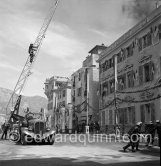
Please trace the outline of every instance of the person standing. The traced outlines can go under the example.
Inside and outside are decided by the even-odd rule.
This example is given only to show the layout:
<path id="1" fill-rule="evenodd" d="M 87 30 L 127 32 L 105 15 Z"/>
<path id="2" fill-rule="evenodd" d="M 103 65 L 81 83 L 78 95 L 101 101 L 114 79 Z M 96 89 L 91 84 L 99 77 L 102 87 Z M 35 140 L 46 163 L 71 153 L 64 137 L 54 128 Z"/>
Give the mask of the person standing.
<path id="1" fill-rule="evenodd" d="M 3 132 L 1 138 L 2 140 L 5 135 L 5 139 L 7 139 L 7 133 L 9 129 L 9 124 L 8 124 L 5 122 L 3 126 Z"/>
<path id="2" fill-rule="evenodd" d="M 161 146 L 161 124 L 159 120 L 156 120 L 156 128 L 158 136 L 158 144 L 160 148 Z"/>
<path id="3" fill-rule="evenodd" d="M 137 141 L 135 145 L 136 146 L 136 150 L 139 151 L 140 149 L 139 150 L 140 137 L 141 132 L 142 122 L 138 122 L 137 125 L 138 129 L 137 134 Z"/>
<path id="4" fill-rule="evenodd" d="M 152 146 L 154 142 L 155 130 L 156 128 L 152 121 L 150 121 L 149 124 L 147 124 L 146 134 L 148 134 L 147 137 L 147 142 L 146 146 Z"/>

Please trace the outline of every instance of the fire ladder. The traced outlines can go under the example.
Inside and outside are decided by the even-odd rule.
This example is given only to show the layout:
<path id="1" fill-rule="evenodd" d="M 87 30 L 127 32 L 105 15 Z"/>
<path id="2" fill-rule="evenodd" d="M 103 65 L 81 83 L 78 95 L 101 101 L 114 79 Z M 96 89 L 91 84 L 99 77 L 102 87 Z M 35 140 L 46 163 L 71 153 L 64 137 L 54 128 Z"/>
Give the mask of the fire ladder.
<path id="1" fill-rule="evenodd" d="M 33 45 L 33 48 L 32 57 L 29 55 L 21 73 L 19 77 L 13 92 L 10 98 L 6 108 L 6 115 L 8 115 L 8 116 L 14 113 L 17 114 L 19 113 L 19 106 L 15 106 L 18 105 L 20 105 L 21 97 L 21 95 L 20 95 L 29 76 L 32 74 L 31 70 L 35 61 L 41 46 L 42 42 L 45 37 L 45 34 L 54 15 L 59 2 L 59 0 L 56 0 L 45 19 L 41 28 L 35 41 Z M 12 113 L 11 112 L 10 108 L 13 108 Z M 31 47 L 31 44 L 30 45 Z"/>

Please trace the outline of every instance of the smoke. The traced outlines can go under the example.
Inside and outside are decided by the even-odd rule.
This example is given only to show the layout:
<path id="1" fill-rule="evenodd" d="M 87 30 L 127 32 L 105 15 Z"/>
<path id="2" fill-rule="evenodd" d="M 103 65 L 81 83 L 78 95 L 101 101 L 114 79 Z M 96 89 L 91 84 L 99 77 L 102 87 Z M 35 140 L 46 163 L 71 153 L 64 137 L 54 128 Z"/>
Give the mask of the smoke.
<path id="1" fill-rule="evenodd" d="M 156 8 L 156 4 L 157 0 L 135 0 L 131 1 L 123 1 L 126 2 L 122 7 L 122 11 L 123 13 L 128 15 L 129 18 L 133 18 L 135 21 L 139 21 L 147 16 Z"/>

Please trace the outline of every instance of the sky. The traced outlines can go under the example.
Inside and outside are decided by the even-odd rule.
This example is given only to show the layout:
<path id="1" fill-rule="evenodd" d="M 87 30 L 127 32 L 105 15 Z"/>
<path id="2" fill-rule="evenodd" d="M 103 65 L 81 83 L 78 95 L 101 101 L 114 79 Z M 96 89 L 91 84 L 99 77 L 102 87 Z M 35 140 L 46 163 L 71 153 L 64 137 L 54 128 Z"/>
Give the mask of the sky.
<path id="1" fill-rule="evenodd" d="M 53 76 L 59 76 L 70 77 L 72 73 L 81 68 L 83 60 L 88 56 L 88 52 L 96 45 L 99 45 L 103 43 L 107 46 L 111 44 L 133 26 L 137 23 L 135 20 L 122 10 L 124 6 L 132 4 L 133 0 L 60 0 L 54 17 L 48 29 L 35 63 L 32 70 L 33 74 L 29 78 L 22 94 L 29 96 L 40 95 L 45 97 L 43 88 L 45 80 Z M 55 0 L 0 0 L 0 75 L 0 87 L 7 88 L 13 90 L 28 56 L 28 50 L 29 44 L 35 41 L 44 19 Z"/>

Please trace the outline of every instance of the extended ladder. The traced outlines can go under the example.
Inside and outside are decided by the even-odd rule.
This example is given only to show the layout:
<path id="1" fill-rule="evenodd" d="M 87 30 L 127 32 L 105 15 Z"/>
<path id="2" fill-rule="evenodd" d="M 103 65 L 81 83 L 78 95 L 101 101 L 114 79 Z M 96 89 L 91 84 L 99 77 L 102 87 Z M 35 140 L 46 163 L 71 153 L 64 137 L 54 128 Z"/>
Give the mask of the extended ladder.
<path id="1" fill-rule="evenodd" d="M 31 71 L 33 65 L 35 61 L 37 56 L 43 40 L 45 36 L 45 34 L 52 19 L 55 13 L 56 9 L 58 5 L 59 0 L 56 0 L 52 7 L 51 8 L 49 12 L 49 13 L 45 19 L 43 24 L 34 43 L 33 45 L 35 49 L 34 49 L 33 53 L 32 62 L 31 61 L 31 56 L 29 55 L 21 73 L 15 87 L 13 92 L 10 98 L 6 108 L 6 115 L 10 115 L 10 107 L 14 107 L 17 101 L 17 100 L 23 89 L 28 77 L 32 74 Z M 12 111 L 15 112 L 15 110 Z M 17 113 L 18 115 L 18 110 Z"/>

